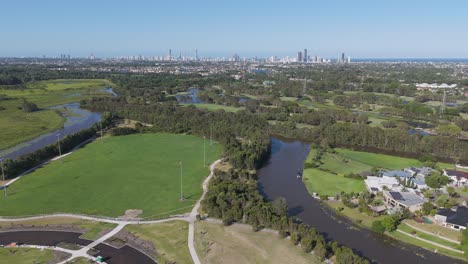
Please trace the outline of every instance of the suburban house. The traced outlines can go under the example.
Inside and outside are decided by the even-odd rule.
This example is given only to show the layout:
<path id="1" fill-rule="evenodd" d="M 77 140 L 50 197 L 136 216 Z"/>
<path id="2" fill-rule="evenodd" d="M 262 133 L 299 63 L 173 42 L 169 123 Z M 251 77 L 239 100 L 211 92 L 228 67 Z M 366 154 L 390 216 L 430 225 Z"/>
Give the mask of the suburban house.
<path id="1" fill-rule="evenodd" d="M 395 170 L 391 171 L 381 171 L 379 176 L 395 177 L 402 178 L 412 178 L 413 176 L 413 174 L 405 171 L 398 170 Z"/>
<path id="2" fill-rule="evenodd" d="M 424 178 L 428 176 L 435 170 L 429 167 L 418 167 L 420 168 L 413 167 L 409 167 L 404 169 L 405 172 L 410 173 L 415 176 L 419 176 Z"/>
<path id="3" fill-rule="evenodd" d="M 454 186 L 468 186 L 468 173 L 466 172 L 455 170 L 444 170 L 444 172 L 443 174 L 451 179 Z"/>
<path id="4" fill-rule="evenodd" d="M 449 209 L 438 209 L 438 211 L 436 215 L 435 214 L 435 219 L 437 223 L 445 227 L 448 227 L 456 230 L 460 230 L 468 228 L 468 208 L 463 206 L 458 206 L 456 211 Z"/>
<path id="5" fill-rule="evenodd" d="M 387 190 L 388 191 L 399 190 L 399 182 L 393 177 L 385 177 L 387 176 L 380 177 L 372 176 L 368 176 L 365 181 L 365 184 L 368 191 L 375 194 L 379 192 Z"/>
<path id="6" fill-rule="evenodd" d="M 429 168 L 423 170 L 411 167 L 411 168 L 412 169 L 408 168 L 403 171 L 399 170 L 387 171 L 382 171 L 378 174 L 383 177 L 392 177 L 397 178 L 402 182 L 410 181 L 410 180 L 415 184 L 415 188 L 419 190 L 427 188 L 424 177 L 424 173 L 427 173 Z M 425 168 L 427 167 L 422 167 Z"/>
<path id="7" fill-rule="evenodd" d="M 385 191 L 384 193 L 383 191 L 383 197 L 385 204 L 389 207 L 402 208 L 406 208 L 410 210 L 411 212 L 415 212 L 416 210 L 420 210 L 422 206 L 426 201 L 426 200 L 417 195 L 413 193 L 407 192 L 389 192 Z"/>

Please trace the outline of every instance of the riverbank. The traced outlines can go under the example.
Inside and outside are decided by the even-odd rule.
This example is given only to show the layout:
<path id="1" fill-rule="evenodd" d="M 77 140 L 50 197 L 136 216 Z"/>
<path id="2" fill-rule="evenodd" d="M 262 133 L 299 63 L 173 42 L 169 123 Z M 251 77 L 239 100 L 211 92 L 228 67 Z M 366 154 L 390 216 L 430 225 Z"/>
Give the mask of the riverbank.
<path id="1" fill-rule="evenodd" d="M 289 210 L 289 215 L 298 218 L 324 235 L 326 240 L 332 240 L 351 248 L 356 252 L 372 261 L 380 263 L 424 263 L 428 264 L 449 263 L 457 263 L 457 260 L 388 238 L 383 237 L 365 228 L 361 228 L 349 220 L 338 215 L 331 209 L 323 205 L 309 194 L 302 180 L 297 178 L 297 171 L 302 167 L 307 156 L 299 153 L 308 153 L 309 145 L 299 141 L 285 142 L 273 137 L 272 142 L 272 154 L 269 160 L 263 168 L 258 171 L 258 188 L 267 200 L 273 200 L 281 197 L 285 197 Z"/>
<path id="2" fill-rule="evenodd" d="M 68 112 L 67 105 L 97 96 L 104 96 L 115 95 L 112 89 L 104 89 L 108 87 L 115 85 L 106 80 L 76 80 L 68 79 L 66 80 L 55 80 L 43 81 L 31 83 L 20 89 L 9 86 L 0 86 L 0 94 L 7 96 L 0 101 L 0 131 L 4 131 L 0 137 L 0 157 L 20 147 L 28 144 L 31 140 L 48 133 L 55 132 L 64 126 L 67 126 L 68 119 L 80 113 Z M 27 113 L 21 109 L 24 100 L 35 104 L 42 110 Z"/>
<path id="3" fill-rule="evenodd" d="M 416 228 L 412 227 L 410 223 L 417 226 L 417 223 L 411 220 L 404 220 L 397 228 L 397 230 L 390 232 L 385 232 L 384 235 L 405 243 L 420 247 L 424 249 L 451 257 L 463 260 L 466 260 L 466 257 L 461 249 L 460 242 L 454 239 L 453 235 L 449 238 L 444 236 L 445 232 L 452 233 L 453 230 L 437 226 L 434 224 L 424 224 L 429 230 L 434 229 L 438 231 L 437 235 L 430 232 L 422 230 L 417 227 Z M 363 212 L 359 212 L 358 208 L 350 208 L 346 206 L 340 201 L 334 201 L 322 201 L 325 205 L 334 210 L 335 214 L 348 219 L 361 228 L 371 229 L 373 221 L 382 221 L 387 215 L 372 216 Z M 430 225 L 435 227 L 433 228 L 429 227 Z"/>

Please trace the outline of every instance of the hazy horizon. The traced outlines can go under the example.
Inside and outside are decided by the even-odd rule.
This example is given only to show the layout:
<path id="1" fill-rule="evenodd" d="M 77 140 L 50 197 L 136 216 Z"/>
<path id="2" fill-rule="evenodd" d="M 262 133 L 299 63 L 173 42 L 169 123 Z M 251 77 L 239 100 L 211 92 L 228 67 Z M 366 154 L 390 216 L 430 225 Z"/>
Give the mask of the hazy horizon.
<path id="1" fill-rule="evenodd" d="M 440 2 L 436 1 L 406 1 L 398 0 L 387 3 L 379 3 L 369 0 L 351 1 L 316 1 L 258 2 L 241 0 L 233 2 L 175 0 L 170 3 L 158 1 L 91 1 L 67 2 L 54 0 L 36 1 L 21 0 L 2 4 L 2 14 L 0 22 L 4 26 L 3 33 L 6 38 L 0 42 L 0 57 L 27 57 L 56 56 L 60 54 L 69 54 L 74 57 L 85 57 L 92 53 L 98 57 L 109 57 L 138 55 L 151 56 L 165 56 L 171 48 L 174 56 L 183 55 L 192 56 L 198 47 L 199 57 L 229 57 L 236 53 L 243 57 L 295 56 L 306 47 L 310 56 L 336 58 L 343 52 L 354 58 L 468 58 L 468 36 L 463 33 L 468 25 L 465 12 L 468 8 L 468 3 L 463 1 Z"/>

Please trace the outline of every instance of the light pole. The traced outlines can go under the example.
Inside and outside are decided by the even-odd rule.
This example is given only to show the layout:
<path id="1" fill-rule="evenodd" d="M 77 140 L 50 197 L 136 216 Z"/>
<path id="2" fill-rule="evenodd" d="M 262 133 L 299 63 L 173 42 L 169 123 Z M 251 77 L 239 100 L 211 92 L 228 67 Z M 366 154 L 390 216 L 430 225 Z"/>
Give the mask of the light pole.
<path id="1" fill-rule="evenodd" d="M 61 156 L 61 152 L 60 139 L 60 134 L 57 134 L 57 141 L 59 153 L 59 158 Z"/>
<path id="2" fill-rule="evenodd" d="M 210 126 L 210 145 L 212 145 L 212 126 Z"/>
<path id="3" fill-rule="evenodd" d="M 3 159 L 4 158 L 0 159 L 1 168 L 3 179 L 3 184 L 4 196 L 6 197 L 7 195 L 6 190 L 6 186 L 5 177 L 3 163 Z"/>
<path id="4" fill-rule="evenodd" d="M 101 143 L 103 143 L 103 134 L 102 125 L 102 121 L 100 121 L 100 125 L 101 139 Z"/>
<path id="5" fill-rule="evenodd" d="M 180 187 L 180 201 L 184 201 L 183 188 L 183 172 L 182 161 L 179 161 L 180 169 L 180 182 L 181 186 Z"/>
<path id="6" fill-rule="evenodd" d="M 205 169 L 206 165 L 206 138 L 204 135 L 204 146 L 203 144 L 204 148 L 204 161 L 203 164 Z"/>

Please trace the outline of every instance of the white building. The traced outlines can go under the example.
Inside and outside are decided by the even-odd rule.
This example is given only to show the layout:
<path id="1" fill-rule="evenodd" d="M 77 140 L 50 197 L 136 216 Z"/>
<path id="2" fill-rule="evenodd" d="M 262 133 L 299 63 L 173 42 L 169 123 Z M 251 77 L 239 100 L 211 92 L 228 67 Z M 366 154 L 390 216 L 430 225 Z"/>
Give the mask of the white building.
<path id="1" fill-rule="evenodd" d="M 365 184 L 368 191 L 375 194 L 375 193 L 387 190 L 399 190 L 399 183 L 397 179 L 393 177 L 389 177 L 385 176 L 381 177 L 372 176 L 368 176 L 366 180 L 365 179 Z"/>

